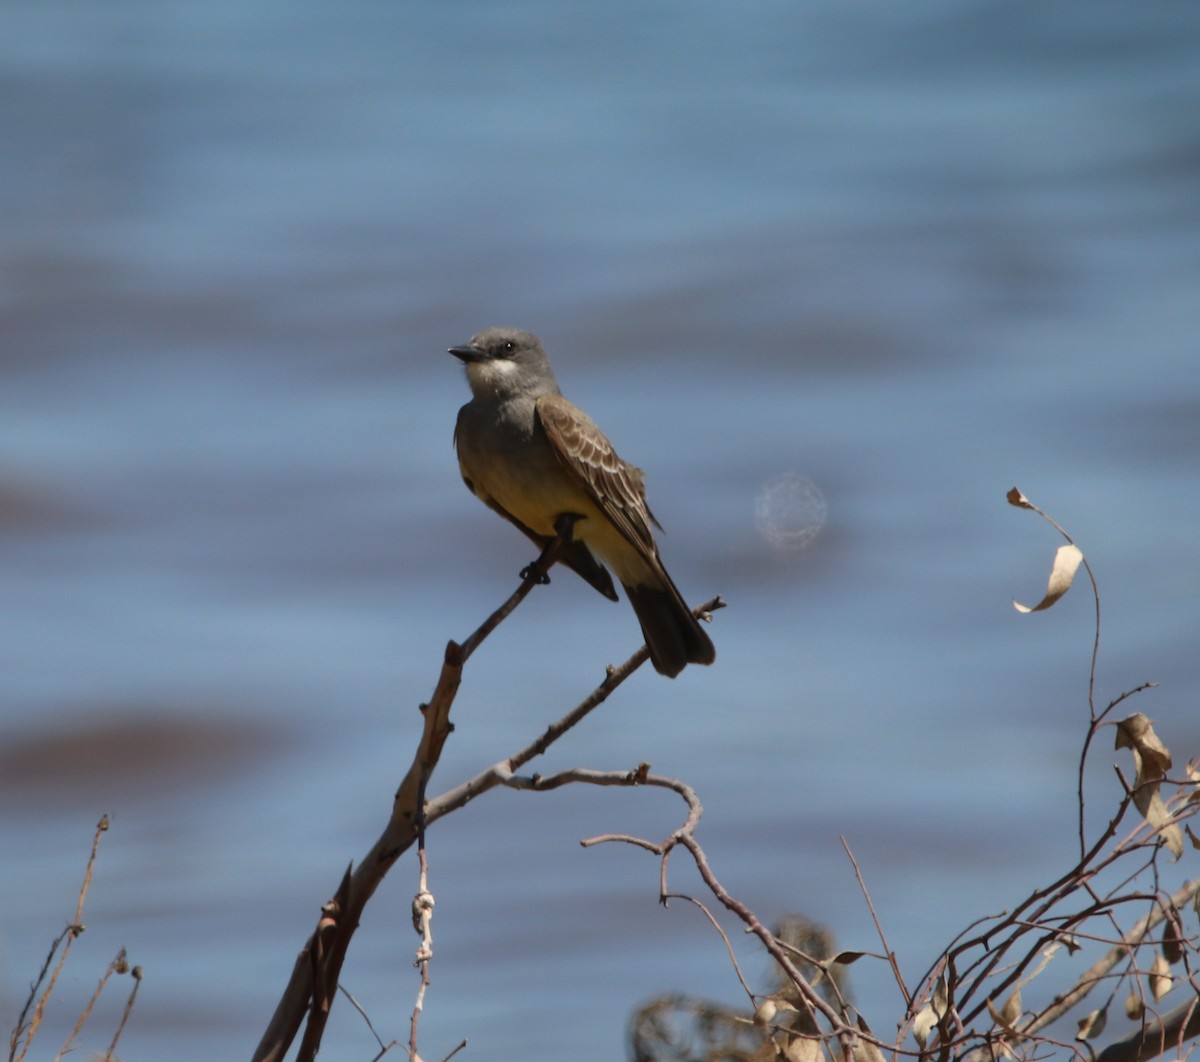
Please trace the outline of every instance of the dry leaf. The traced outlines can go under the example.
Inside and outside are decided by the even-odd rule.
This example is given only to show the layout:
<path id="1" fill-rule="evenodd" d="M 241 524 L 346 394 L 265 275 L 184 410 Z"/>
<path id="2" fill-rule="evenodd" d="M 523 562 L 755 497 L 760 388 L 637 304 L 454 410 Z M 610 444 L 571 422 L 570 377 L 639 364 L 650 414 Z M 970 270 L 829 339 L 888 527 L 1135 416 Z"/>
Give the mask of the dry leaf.
<path id="1" fill-rule="evenodd" d="M 1015 1029 L 1016 1023 L 1020 1019 L 1022 1012 L 1022 1008 L 1020 988 L 1018 987 L 1010 996 L 1002 1009 L 1001 1014 L 1007 1024 Z"/>
<path id="2" fill-rule="evenodd" d="M 1169 966 L 1165 958 L 1160 954 L 1155 957 L 1150 971 L 1149 982 L 1152 993 L 1156 1001 L 1160 1001 L 1172 989 L 1173 981 Z"/>
<path id="3" fill-rule="evenodd" d="M 1153 729 L 1152 721 L 1142 713 L 1135 713 L 1117 724 L 1117 736 L 1114 748 L 1130 748 L 1148 762 L 1148 768 L 1156 769 L 1160 777 L 1172 766 L 1172 756 Z"/>
<path id="4" fill-rule="evenodd" d="M 775 1002 L 772 998 L 768 998 L 758 1005 L 753 1016 L 753 1020 L 755 1024 L 768 1024 L 774 1020 L 777 1012 L 777 1006 Z"/>
<path id="5" fill-rule="evenodd" d="M 938 978 L 934 988 L 932 1007 L 939 1020 L 945 1017 L 949 1009 L 948 986 L 945 974 Z"/>
<path id="6" fill-rule="evenodd" d="M 778 1014 L 785 1012 L 796 1012 L 797 1008 L 781 995 L 774 995 L 763 1000 L 756 1009 L 753 1016 L 754 1024 L 768 1024 L 775 1020 Z"/>
<path id="7" fill-rule="evenodd" d="M 1132 991 L 1126 999 L 1124 1007 L 1127 1017 L 1134 1021 L 1138 1021 L 1142 1018 L 1145 1009 L 1143 1000 L 1139 994 Z"/>
<path id="8" fill-rule="evenodd" d="M 1007 1032 L 1011 1032 L 1009 1024 L 1005 1019 L 1002 1012 L 1002 1008 L 997 1007 L 991 998 L 987 998 L 986 1003 L 987 1009 L 995 1025 L 999 1026 Z"/>
<path id="9" fill-rule="evenodd" d="M 1168 964 L 1172 965 L 1181 961 L 1183 957 L 1184 943 L 1184 934 L 1178 912 L 1172 905 L 1168 907 L 1163 930 L 1161 945 L 1162 955 Z"/>
<path id="10" fill-rule="evenodd" d="M 1132 801 L 1148 824 L 1158 832 L 1177 860 L 1183 853 L 1182 832 L 1178 826 L 1170 824 L 1171 816 L 1160 794 L 1160 783 L 1172 763 L 1170 752 L 1154 732 L 1151 721 L 1142 713 L 1137 713 L 1117 723 L 1116 748 L 1128 748 L 1132 750 L 1136 772 Z"/>
<path id="11" fill-rule="evenodd" d="M 1001 1007 L 997 1007 L 991 999 L 986 1000 L 988 1010 L 994 1022 L 1007 1033 L 1013 1036 L 1019 1035 L 1015 1025 L 1020 1017 L 1022 1011 L 1019 988 L 1017 989 Z"/>
<path id="12" fill-rule="evenodd" d="M 854 1043 L 852 1055 L 854 1062 L 886 1062 L 885 1057 L 875 1044 L 856 1039 Z"/>
<path id="13" fill-rule="evenodd" d="M 853 1062 L 885 1062 L 885 1057 L 875 1044 L 856 1038 L 853 1047 Z M 864 1018 L 860 1014 L 857 1018 L 857 1024 L 860 1031 L 869 1036 L 873 1036 L 871 1029 Z"/>
<path id="14" fill-rule="evenodd" d="M 1103 1031 L 1106 1024 L 1106 1007 L 1091 1012 L 1078 1022 L 1076 1040 L 1086 1040 L 1100 1035 Z"/>
<path id="15" fill-rule="evenodd" d="M 923 1050 L 931 1030 L 945 1018 L 949 1010 L 948 987 L 944 970 L 934 983 L 931 1002 L 916 1015 L 913 1024 L 913 1033 Z"/>
<path id="16" fill-rule="evenodd" d="M 1082 552 L 1074 543 L 1060 547 L 1056 552 L 1055 559 L 1044 596 L 1038 604 L 1032 607 L 1024 605 L 1014 600 L 1013 604 L 1016 610 L 1022 613 L 1029 613 L 1046 609 L 1050 607 L 1069 590 L 1076 572 L 1083 558 Z"/>
<path id="17" fill-rule="evenodd" d="M 1009 503 L 1017 507 L 1028 509 L 1032 509 L 1032 506 L 1021 492 L 1015 486 L 1008 491 L 1006 496 Z"/>
<path id="18" fill-rule="evenodd" d="M 914 1037 L 923 1050 L 926 1046 L 929 1035 L 932 1030 L 937 1024 L 938 1019 L 931 1006 L 926 1006 L 915 1016 L 912 1029 Z"/>
<path id="19" fill-rule="evenodd" d="M 850 965 L 862 958 L 865 952 L 861 951 L 843 951 L 838 954 L 828 961 L 835 964 Z"/>
<path id="20" fill-rule="evenodd" d="M 821 1041 L 815 1038 L 795 1036 L 790 1041 L 782 1053 L 782 1057 L 789 1062 L 821 1062 L 824 1058 Z"/>
<path id="21" fill-rule="evenodd" d="M 747 1062 L 777 1062 L 785 1057 L 781 1048 L 775 1043 L 774 1039 L 768 1038 L 760 1048 L 747 1057 Z M 423 1062 L 419 1058 L 416 1062 Z"/>

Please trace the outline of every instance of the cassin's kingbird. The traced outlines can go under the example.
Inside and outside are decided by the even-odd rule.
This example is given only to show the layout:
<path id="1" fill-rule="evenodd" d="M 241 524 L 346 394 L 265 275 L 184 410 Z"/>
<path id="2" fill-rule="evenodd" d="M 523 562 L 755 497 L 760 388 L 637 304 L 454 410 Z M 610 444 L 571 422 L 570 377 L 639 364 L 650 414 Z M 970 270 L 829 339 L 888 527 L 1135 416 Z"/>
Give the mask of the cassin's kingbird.
<path id="1" fill-rule="evenodd" d="M 618 599 L 604 561 L 623 585 L 641 625 L 651 661 L 658 672 L 674 678 L 688 663 L 712 664 L 716 650 L 661 563 L 650 526 L 660 526 L 646 504 L 643 472 L 622 460 L 599 428 L 587 415 L 563 397 L 538 337 L 509 328 L 490 328 L 474 336 L 468 345 L 448 349 L 464 362 L 473 397 L 459 412 L 454 437 L 463 480 L 472 492 L 544 549 L 555 538 L 560 517 L 574 517 L 571 541 L 559 559 L 609 599 Z"/>

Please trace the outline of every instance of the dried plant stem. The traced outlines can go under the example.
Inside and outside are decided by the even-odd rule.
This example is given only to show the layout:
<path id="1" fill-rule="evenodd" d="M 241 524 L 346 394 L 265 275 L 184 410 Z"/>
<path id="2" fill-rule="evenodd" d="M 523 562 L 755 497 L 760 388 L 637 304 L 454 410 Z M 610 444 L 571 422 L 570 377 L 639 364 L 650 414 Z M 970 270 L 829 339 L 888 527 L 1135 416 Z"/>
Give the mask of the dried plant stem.
<path id="1" fill-rule="evenodd" d="M 133 1009 L 141 984 L 143 975 L 141 966 L 134 966 L 130 971 L 134 982 L 122 1013 L 120 1021 L 104 1056 L 102 1062 L 113 1062 L 117 1046 Z"/>
<path id="2" fill-rule="evenodd" d="M 100 839 L 109 827 L 109 815 L 103 815 L 97 824 L 77 901 L 74 919 L 53 942 L 37 978 L 31 986 L 30 991 L 10 1038 L 10 1062 L 24 1062 L 44 1018 L 44 1013 L 75 940 L 86 928 L 83 919 L 84 908 L 92 880 Z M 51 973 L 50 969 L 56 954 L 59 958 Z"/>
<path id="3" fill-rule="evenodd" d="M 95 990 L 77 1019 L 75 1024 L 66 1042 L 55 1058 L 57 1062 L 74 1049 L 74 1043 L 88 1020 L 95 1005 L 113 973 L 122 973 L 127 970 L 126 951 L 123 947 L 113 961 L 109 964 L 97 985 Z"/>

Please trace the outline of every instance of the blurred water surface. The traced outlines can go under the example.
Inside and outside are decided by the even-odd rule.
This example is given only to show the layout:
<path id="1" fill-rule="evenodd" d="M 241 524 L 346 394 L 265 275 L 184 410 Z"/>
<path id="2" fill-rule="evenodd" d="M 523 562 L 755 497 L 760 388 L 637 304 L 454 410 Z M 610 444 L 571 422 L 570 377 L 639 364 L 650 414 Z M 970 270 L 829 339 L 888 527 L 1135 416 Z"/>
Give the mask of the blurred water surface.
<path id="1" fill-rule="evenodd" d="M 668 566 L 694 601 L 721 592 L 717 665 L 669 681 L 642 674 L 537 767 L 628 768 L 643 760 L 696 786 L 707 806 L 702 835 L 718 875 L 765 918 L 798 909 L 833 926 L 845 947 L 877 948 L 837 835 L 854 846 L 895 949 L 912 977 L 971 918 L 1009 905 L 1064 866 L 1072 841 L 1074 769 L 1084 721 L 1093 606 L 1081 586 L 1049 613 L 1017 617 L 1008 600 L 1038 597 L 1058 541 L 1046 524 L 1003 503 L 1014 482 L 1073 531 L 1097 571 L 1105 603 L 1100 702 L 1148 678 L 1162 686 L 1138 702 L 1181 758 L 1197 750 L 1200 390 L 1200 7 L 1181 4 L 712 3 L 170 4 L 10 2 L 0 14 L 0 496 L 1 845 L 0 997 L 13 1015 L 53 936 L 71 914 L 93 821 L 112 812 L 81 939 L 51 1020 L 57 1046 L 103 965 L 122 943 L 147 973 L 122 1058 L 247 1058 L 323 901 L 382 827 L 446 639 L 463 636 L 508 592 L 531 549 L 461 488 L 449 439 L 466 384 L 444 348 L 495 322 L 539 331 L 566 390 L 648 475 Z M 621 1058 L 625 1014 L 646 995 L 674 990 L 739 1002 L 721 944 L 693 910 L 656 907 L 657 863 L 643 852 L 577 848 L 578 838 L 612 830 L 666 836 L 681 811 L 659 793 L 499 794 L 440 824 L 431 840 L 437 955 L 422 1030 L 425 1055 L 438 1058 L 466 1035 L 475 1058 Z M 435 787 L 448 786 L 522 746 L 637 646 L 634 617 L 563 572 L 525 604 L 472 662 Z M 415 990 L 407 909 L 417 876 L 406 860 L 371 907 L 343 977 L 386 1038 L 405 1036 Z M 812 487 L 826 521 L 803 548 L 782 548 L 765 531 L 760 508 L 780 481 Z M 855 966 L 859 1002 L 878 1029 L 900 1014 L 884 972 Z M 330 1058 L 371 1058 L 371 1035 L 345 1006 L 326 1039 Z M 1100 749 L 1095 814 L 1114 796 Z"/>

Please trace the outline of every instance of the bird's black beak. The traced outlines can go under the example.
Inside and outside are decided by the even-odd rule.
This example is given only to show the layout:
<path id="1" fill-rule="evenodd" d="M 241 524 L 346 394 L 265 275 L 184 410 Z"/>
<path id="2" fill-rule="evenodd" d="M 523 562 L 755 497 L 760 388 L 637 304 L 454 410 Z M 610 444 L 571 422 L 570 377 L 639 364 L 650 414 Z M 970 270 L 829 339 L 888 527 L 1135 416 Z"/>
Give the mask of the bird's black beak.
<path id="1" fill-rule="evenodd" d="M 448 352 L 467 364 L 486 360 L 486 354 L 473 346 L 466 345 L 448 348 Z"/>

